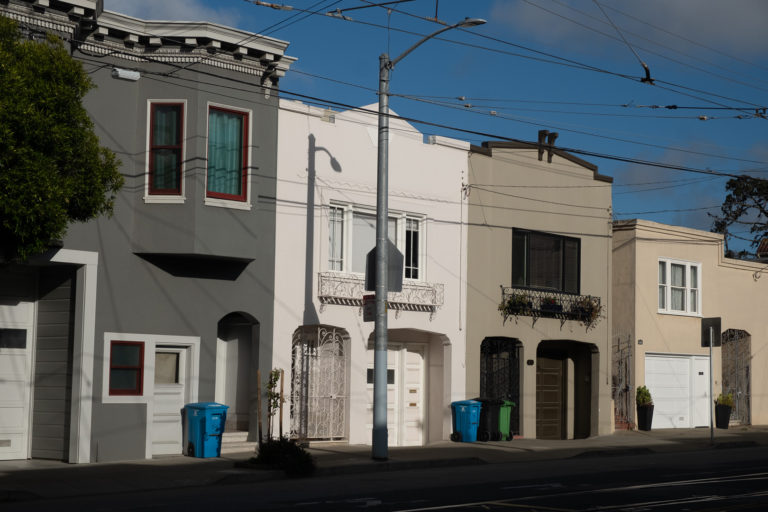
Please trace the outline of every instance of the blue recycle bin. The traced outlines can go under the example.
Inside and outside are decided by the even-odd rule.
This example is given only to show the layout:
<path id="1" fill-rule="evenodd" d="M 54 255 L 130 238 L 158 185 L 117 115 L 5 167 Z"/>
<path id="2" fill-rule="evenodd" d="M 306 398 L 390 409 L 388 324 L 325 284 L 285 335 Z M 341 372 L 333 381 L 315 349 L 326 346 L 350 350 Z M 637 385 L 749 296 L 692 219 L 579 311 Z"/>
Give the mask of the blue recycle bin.
<path id="1" fill-rule="evenodd" d="M 224 431 L 228 406 L 214 402 L 186 403 L 184 410 L 185 415 L 184 432 L 185 454 L 189 456 L 204 458 L 220 457 L 222 435 Z"/>
<path id="2" fill-rule="evenodd" d="M 453 426 L 454 431 L 451 435 L 451 440 L 457 442 L 475 442 L 477 439 L 477 434 L 481 409 L 481 402 L 470 400 L 464 400 L 451 403 Z"/>

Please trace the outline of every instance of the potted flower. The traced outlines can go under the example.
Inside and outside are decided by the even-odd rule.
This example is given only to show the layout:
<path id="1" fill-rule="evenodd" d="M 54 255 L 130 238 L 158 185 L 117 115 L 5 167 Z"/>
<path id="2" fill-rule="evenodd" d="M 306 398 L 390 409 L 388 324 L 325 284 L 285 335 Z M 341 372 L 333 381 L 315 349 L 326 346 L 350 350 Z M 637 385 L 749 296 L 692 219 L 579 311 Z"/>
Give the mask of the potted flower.
<path id="1" fill-rule="evenodd" d="M 554 314 L 562 312 L 562 306 L 555 297 L 551 296 L 546 296 L 541 298 L 540 307 L 542 313 L 550 314 Z"/>
<path id="2" fill-rule="evenodd" d="M 510 316 L 517 316 L 521 314 L 525 314 L 530 311 L 532 305 L 528 296 L 523 293 L 512 293 L 500 304 L 498 308 L 505 320 Z"/>
<path id="3" fill-rule="evenodd" d="M 637 425 L 639 430 L 647 431 L 651 430 L 654 406 L 650 392 L 646 386 L 639 386 L 636 391 L 637 419 Z"/>
<path id="4" fill-rule="evenodd" d="M 721 393 L 718 397 L 715 403 L 715 419 L 716 427 L 722 429 L 727 429 L 729 425 L 730 417 L 733 406 L 733 395 L 730 393 L 725 394 Z"/>
<path id="5" fill-rule="evenodd" d="M 576 320 L 580 321 L 589 328 L 597 321 L 602 310 L 602 307 L 599 303 L 598 299 L 590 296 L 581 296 L 574 300 L 571 306 L 571 312 Z"/>

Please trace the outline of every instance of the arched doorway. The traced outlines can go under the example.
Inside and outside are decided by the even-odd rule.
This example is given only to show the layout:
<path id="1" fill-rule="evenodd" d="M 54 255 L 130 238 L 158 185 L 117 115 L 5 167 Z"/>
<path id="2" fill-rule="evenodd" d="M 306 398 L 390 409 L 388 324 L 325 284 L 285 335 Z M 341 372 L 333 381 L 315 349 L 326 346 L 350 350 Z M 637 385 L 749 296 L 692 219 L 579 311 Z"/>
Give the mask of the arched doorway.
<path id="1" fill-rule="evenodd" d="M 522 347 L 521 342 L 515 338 L 495 337 L 488 337 L 483 340 L 481 344 L 480 373 L 480 394 L 482 398 L 506 399 L 516 403 L 511 411 L 510 424 L 510 433 L 520 435 L 520 411 L 522 407 L 520 400 L 520 354 Z"/>
<path id="2" fill-rule="evenodd" d="M 292 341 L 290 427 L 292 437 L 304 440 L 339 440 L 347 437 L 348 365 L 348 349 L 349 337 L 346 330 L 326 325 L 301 326 L 294 333 Z"/>
<path id="3" fill-rule="evenodd" d="M 750 380 L 751 342 L 751 335 L 746 331 L 738 329 L 728 329 L 722 333 L 722 383 L 723 393 L 732 393 L 734 404 L 731 418 L 743 425 L 751 424 L 750 402 L 751 398 Z"/>
<path id="4" fill-rule="evenodd" d="M 541 341 L 537 349 L 536 376 L 536 437 L 540 439 L 575 439 L 584 438 L 597 434 L 598 406 L 598 386 L 599 354 L 596 345 L 568 340 Z"/>
<path id="5" fill-rule="evenodd" d="M 258 349 L 253 345 L 258 343 L 259 322 L 248 313 L 236 312 L 227 315 L 218 322 L 217 335 L 215 401 L 229 406 L 225 428 L 226 431 L 249 431 L 249 412 L 251 408 L 251 400 L 250 377 L 252 368 L 257 368 Z"/>

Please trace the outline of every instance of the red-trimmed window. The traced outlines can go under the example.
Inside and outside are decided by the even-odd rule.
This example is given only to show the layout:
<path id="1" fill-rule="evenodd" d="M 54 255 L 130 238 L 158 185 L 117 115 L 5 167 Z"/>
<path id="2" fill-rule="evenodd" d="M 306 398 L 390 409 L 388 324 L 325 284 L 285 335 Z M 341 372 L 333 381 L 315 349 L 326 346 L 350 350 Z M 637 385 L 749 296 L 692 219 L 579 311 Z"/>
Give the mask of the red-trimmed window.
<path id="1" fill-rule="evenodd" d="M 216 107 L 210 107 L 208 122 L 208 149 L 207 182 L 206 197 L 240 201 L 247 201 L 247 168 L 248 114 L 244 112 Z"/>
<path id="2" fill-rule="evenodd" d="M 143 342 L 112 340 L 110 347 L 109 395 L 124 395 L 139 396 L 143 394 L 144 346 Z"/>
<path id="3" fill-rule="evenodd" d="M 183 145 L 184 103 L 158 103 L 151 103 L 150 114 L 149 173 L 149 195 L 181 195 Z"/>

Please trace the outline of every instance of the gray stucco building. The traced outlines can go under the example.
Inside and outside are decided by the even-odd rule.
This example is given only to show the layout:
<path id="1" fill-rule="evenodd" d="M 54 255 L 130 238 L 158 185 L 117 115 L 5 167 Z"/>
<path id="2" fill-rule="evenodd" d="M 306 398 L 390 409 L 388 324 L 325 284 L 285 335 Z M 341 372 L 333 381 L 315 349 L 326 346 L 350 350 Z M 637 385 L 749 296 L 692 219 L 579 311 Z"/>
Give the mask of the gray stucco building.
<path id="1" fill-rule="evenodd" d="M 126 183 L 116 199 L 114 216 L 71 226 L 62 245 L 24 265 L 0 267 L 0 361 L 7 400 L 0 404 L 0 459 L 39 457 L 81 462 L 134 459 L 182 452 L 180 408 L 188 402 L 220 401 L 230 406 L 227 429 L 256 431 L 256 372 L 268 373 L 272 361 L 277 123 L 277 82 L 294 60 L 284 54 L 287 42 L 209 23 L 144 21 L 104 10 L 98 0 L 49 2 L 13 0 L 0 6 L 0 15 L 10 17 L 32 33 L 54 32 L 64 39 L 97 86 L 84 100 L 102 144 L 117 152 Z"/>

